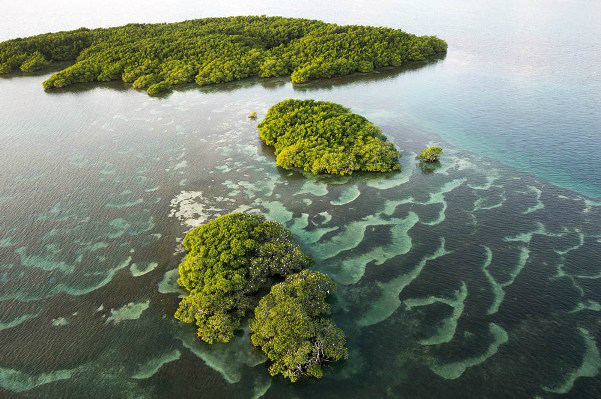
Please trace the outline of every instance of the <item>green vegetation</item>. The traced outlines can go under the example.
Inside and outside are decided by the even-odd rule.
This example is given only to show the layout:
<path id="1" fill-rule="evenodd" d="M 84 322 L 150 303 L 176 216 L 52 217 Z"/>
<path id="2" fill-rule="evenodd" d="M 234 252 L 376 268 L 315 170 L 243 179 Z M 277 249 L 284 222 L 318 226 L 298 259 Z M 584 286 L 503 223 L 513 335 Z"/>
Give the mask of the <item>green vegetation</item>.
<path id="1" fill-rule="evenodd" d="M 45 68 L 50 65 L 50 64 L 39 51 L 35 51 L 22 65 L 21 63 L 20 69 L 24 72 L 33 72 Z"/>
<path id="2" fill-rule="evenodd" d="M 257 117 L 257 113 L 255 112 L 250 112 L 248 116 L 248 118 L 252 119 L 256 119 Z"/>
<path id="3" fill-rule="evenodd" d="M 420 161 L 425 162 L 433 163 L 438 161 L 443 152 L 442 148 L 438 146 L 432 146 L 425 148 L 417 157 Z"/>
<path id="4" fill-rule="evenodd" d="M 196 324 L 198 337 L 209 344 L 215 341 L 227 342 L 233 338 L 235 330 L 240 327 L 241 319 L 256 306 L 261 294 L 268 290 L 276 282 L 307 267 L 312 262 L 291 240 L 291 233 L 278 223 L 266 221 L 263 216 L 251 214 L 234 213 L 222 216 L 189 232 L 184 239 L 183 244 L 188 253 L 184 261 L 180 264 L 178 284 L 188 291 L 188 296 L 181 301 L 175 317 L 184 322 Z"/>
<path id="5" fill-rule="evenodd" d="M 348 358 L 348 351 L 345 345 L 345 335 L 330 318 L 330 306 L 326 301 L 327 294 L 335 290 L 335 283 L 322 273 L 305 270 L 290 276 L 283 282 L 273 286 L 270 293 L 262 298 L 255 310 L 255 318 L 250 324 L 252 344 L 261 348 L 272 362 L 269 371 L 272 376 L 280 374 L 294 382 L 303 375 L 319 378 L 323 375 L 322 366 L 335 361 Z"/>
<path id="6" fill-rule="evenodd" d="M 326 302 L 327 296 L 335 290 L 335 283 L 323 274 L 304 269 L 313 262 L 291 240 L 291 233 L 280 224 L 268 221 L 262 216 L 253 214 L 234 213 L 222 216 L 189 232 L 182 243 L 189 253 L 179 267 L 178 284 L 188 291 L 188 296 L 181 301 L 174 317 L 184 322 L 196 324 L 198 338 L 210 344 L 216 341 L 227 342 L 231 340 L 247 313 L 254 310 L 255 318 L 250 323 L 252 344 L 261 348 L 273 363 L 269 370 L 272 376 L 280 374 L 294 382 L 303 375 L 320 378 L 323 374 L 322 366 L 335 361 L 348 358 L 344 333 L 330 319 L 330 305 Z"/>
<path id="7" fill-rule="evenodd" d="M 429 56 L 446 51 L 448 43 L 434 36 L 417 36 L 389 28 L 362 26 L 340 26 L 319 21 L 294 18 L 250 16 L 246 17 L 209 18 L 166 24 L 131 24 L 120 27 L 92 30 L 84 28 L 72 31 L 52 33 L 0 42 L 0 73 L 6 73 L 20 68 L 27 72 L 45 68 L 49 63 L 59 61 L 76 61 L 72 65 L 52 75 L 43 85 L 46 89 L 63 87 L 82 82 L 122 80 L 139 89 L 145 89 L 152 95 L 180 84 L 195 82 L 200 85 L 232 81 L 254 76 L 266 77 L 291 75 L 293 83 L 302 83 L 314 79 L 345 75 L 356 72 L 369 72 L 376 68 L 400 65 L 407 62 L 426 60 Z"/>
<path id="8" fill-rule="evenodd" d="M 275 147 L 276 164 L 286 169 L 296 167 L 316 174 L 323 173 L 349 175 L 355 171 L 386 172 L 400 169 L 399 153 L 393 144 L 386 141 L 386 137 L 381 133 L 380 129 L 363 117 L 352 113 L 346 108 L 336 103 L 311 100 L 298 100 L 290 99 L 278 103 L 271 107 L 263 121 L 258 125 L 260 138 L 267 144 Z"/>

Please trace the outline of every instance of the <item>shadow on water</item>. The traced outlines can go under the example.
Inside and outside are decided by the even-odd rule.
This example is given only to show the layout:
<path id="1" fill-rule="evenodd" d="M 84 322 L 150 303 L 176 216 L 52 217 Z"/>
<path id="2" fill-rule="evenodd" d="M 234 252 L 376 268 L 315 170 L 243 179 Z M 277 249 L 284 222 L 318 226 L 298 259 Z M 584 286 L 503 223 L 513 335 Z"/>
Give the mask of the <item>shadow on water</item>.
<path id="1" fill-rule="evenodd" d="M 306 91 L 327 90 L 346 85 L 361 83 L 367 83 L 381 81 L 395 78 L 400 75 L 405 73 L 422 69 L 432 67 L 442 61 L 446 58 L 446 53 L 442 53 L 431 57 L 425 61 L 408 63 L 398 67 L 389 67 L 380 69 L 367 73 L 358 73 L 346 76 L 317 80 L 298 85 L 293 86 L 296 91 Z"/>
<path id="2" fill-rule="evenodd" d="M 446 53 L 431 56 L 428 60 L 421 62 L 411 62 L 399 67 L 384 68 L 367 73 L 358 73 L 346 76 L 317 80 L 299 85 L 293 85 L 294 90 L 299 91 L 331 90 L 335 87 L 352 84 L 375 82 L 394 78 L 404 73 L 430 67 L 445 59 Z M 194 83 L 179 85 L 166 92 L 152 97 L 165 99 L 175 92 L 186 92 L 194 90 L 203 93 L 227 93 L 250 88 L 259 85 L 267 90 L 275 90 L 290 83 L 290 77 L 262 78 L 254 77 L 232 82 L 199 86 Z M 123 92 L 130 89 L 138 91 L 142 94 L 147 94 L 142 90 L 132 89 L 131 84 L 120 81 L 111 81 L 109 82 L 94 82 L 78 83 L 64 88 L 47 90 L 48 94 L 54 95 L 64 93 L 79 93 L 97 88 L 103 88 Z M 64 62 L 53 64 L 50 69 L 28 73 L 17 71 L 4 75 L 0 75 L 0 79 L 12 79 L 20 77 L 35 77 L 57 72 L 69 66 L 71 64 Z"/>
<path id="3" fill-rule="evenodd" d="M 418 165 L 419 168 L 423 174 L 428 175 L 434 173 L 442 166 L 439 160 L 435 162 L 419 162 Z"/>
<path id="4" fill-rule="evenodd" d="M 196 90 L 205 93 L 223 93 L 232 92 L 237 90 L 250 88 L 259 85 L 267 90 L 274 90 L 284 86 L 290 82 L 290 77 L 264 78 L 253 77 L 237 81 L 225 83 L 200 86 L 193 84 L 175 88 L 174 91 L 181 91 Z"/>
<path id="5" fill-rule="evenodd" d="M 291 81 L 288 77 L 266 79 L 256 78 L 250 78 L 239 81 L 203 86 L 199 86 L 194 83 L 190 83 L 177 86 L 168 91 L 155 95 L 149 97 L 160 99 L 167 99 L 174 93 L 181 93 L 195 91 L 208 94 L 217 93 L 227 93 L 246 89 L 260 85 L 267 90 L 273 90 L 282 87 Z M 98 88 L 114 90 L 114 91 L 123 92 L 130 90 L 139 92 L 141 94 L 148 95 L 144 90 L 134 89 L 131 84 L 120 81 L 111 81 L 109 82 L 92 82 L 80 83 L 58 89 L 45 90 L 47 93 L 53 95 L 59 95 L 63 93 L 79 93 L 84 92 Z M 32 76 L 31 74 L 26 76 Z"/>
<path id="6" fill-rule="evenodd" d="M 5 74 L 0 74 L 0 80 L 10 80 L 18 78 L 27 77 L 37 77 L 49 74 L 50 73 L 55 73 L 68 67 L 73 64 L 70 62 L 58 62 L 51 64 L 48 68 L 32 72 L 25 72 L 18 70 Z"/>

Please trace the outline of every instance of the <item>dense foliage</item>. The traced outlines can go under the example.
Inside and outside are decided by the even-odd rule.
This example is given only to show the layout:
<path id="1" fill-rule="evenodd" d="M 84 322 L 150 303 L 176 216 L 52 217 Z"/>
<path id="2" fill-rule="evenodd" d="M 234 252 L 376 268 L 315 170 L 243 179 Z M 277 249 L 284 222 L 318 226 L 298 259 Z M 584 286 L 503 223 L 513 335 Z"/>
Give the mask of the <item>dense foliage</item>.
<path id="1" fill-rule="evenodd" d="M 262 298 L 255 310 L 255 318 L 251 323 L 251 341 L 255 346 L 260 347 L 272 362 L 269 371 L 272 376 L 280 374 L 294 382 L 303 375 L 321 378 L 323 374 L 322 367 L 329 363 L 348 358 L 348 351 L 345 345 L 345 335 L 330 318 L 330 306 L 326 301 L 327 295 L 335 290 L 335 283 L 322 273 L 306 270 L 286 278 L 284 282 L 274 285 L 269 294 Z"/>
<path id="2" fill-rule="evenodd" d="M 428 162 L 432 163 L 438 161 L 443 152 L 442 148 L 438 146 L 431 146 L 426 148 L 416 157 L 420 160 L 424 162 Z"/>
<path id="3" fill-rule="evenodd" d="M 188 291 L 188 296 L 181 301 L 175 317 L 184 322 L 196 324 L 198 337 L 209 344 L 215 341 L 227 342 L 232 338 L 246 312 L 253 310 L 262 294 L 276 282 L 293 273 L 300 271 L 312 262 L 291 240 L 291 233 L 278 223 L 267 221 L 261 215 L 234 213 L 222 216 L 189 232 L 182 243 L 189 253 L 180 265 L 178 284 Z"/>
<path id="4" fill-rule="evenodd" d="M 290 75 L 294 83 L 301 83 L 309 80 L 349 74 L 355 72 L 368 72 L 376 68 L 400 65 L 404 62 L 425 60 L 428 56 L 446 51 L 447 43 L 434 36 L 417 36 L 389 28 L 362 26 L 340 26 L 319 21 L 293 18 L 250 16 L 246 17 L 209 18 L 166 24 L 131 24 L 120 27 L 93 30 L 82 28 L 74 31 L 58 32 L 0 42 L 0 73 L 6 73 L 19 68 L 26 72 L 44 68 L 52 61 L 76 61 L 73 65 L 54 74 L 43 84 L 45 88 L 62 87 L 81 82 L 122 80 L 139 89 L 145 89 L 151 94 L 166 90 L 175 85 L 196 81 L 200 85 L 232 81 L 252 76 L 268 77 Z"/>
<path id="5" fill-rule="evenodd" d="M 349 175 L 356 171 L 385 172 L 400 169 L 399 153 L 393 144 L 386 141 L 385 137 L 378 128 L 362 116 L 351 113 L 347 108 L 335 103 L 310 100 L 298 100 L 290 99 L 278 103 L 271 107 L 263 121 L 259 125 L 259 135 L 264 142 L 275 147 L 276 164 L 286 169 L 297 167 L 316 174 L 323 173 Z"/>

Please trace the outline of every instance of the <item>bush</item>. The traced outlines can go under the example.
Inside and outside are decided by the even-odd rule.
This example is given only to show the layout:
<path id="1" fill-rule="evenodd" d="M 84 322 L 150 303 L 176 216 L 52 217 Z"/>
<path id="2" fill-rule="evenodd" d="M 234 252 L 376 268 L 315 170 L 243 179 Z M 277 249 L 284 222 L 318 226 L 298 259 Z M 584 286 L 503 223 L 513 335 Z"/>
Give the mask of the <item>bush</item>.
<path id="1" fill-rule="evenodd" d="M 21 63 L 20 69 L 25 72 L 31 72 L 39 70 L 45 68 L 50 64 L 39 51 L 35 51 L 22 65 Z"/>
<path id="2" fill-rule="evenodd" d="M 269 294 L 262 298 L 255 310 L 255 317 L 250 326 L 252 344 L 261 348 L 272 362 L 269 371 L 272 376 L 280 374 L 294 382 L 302 376 L 321 378 L 323 374 L 322 365 L 348 358 L 348 351 L 345 345 L 346 339 L 344 333 L 330 318 L 331 307 L 326 301 L 327 295 L 335 291 L 335 283 L 323 274 L 306 270 L 290 276 L 283 282 L 273 286 Z"/>
<path id="3" fill-rule="evenodd" d="M 170 89 L 172 85 L 164 81 L 160 81 L 162 82 L 155 83 L 149 86 L 147 90 L 148 94 L 151 95 L 158 95 Z"/>
<path id="4" fill-rule="evenodd" d="M 420 161 L 425 162 L 433 163 L 438 161 L 443 152 L 443 148 L 436 146 L 432 146 L 424 149 L 417 157 Z"/>

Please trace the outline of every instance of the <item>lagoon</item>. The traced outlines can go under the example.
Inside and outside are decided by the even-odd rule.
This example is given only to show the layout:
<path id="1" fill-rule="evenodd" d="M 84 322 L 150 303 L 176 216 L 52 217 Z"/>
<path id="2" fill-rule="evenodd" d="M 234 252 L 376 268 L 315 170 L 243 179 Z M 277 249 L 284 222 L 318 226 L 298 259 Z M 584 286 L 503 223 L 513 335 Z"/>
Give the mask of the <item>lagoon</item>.
<path id="1" fill-rule="evenodd" d="M 209 16 L 261 14 L 315 18 L 329 22 L 392 26 L 417 34 L 435 34 L 449 42 L 448 54 L 429 63 L 295 86 L 288 79 L 250 80 L 217 86 L 181 88 L 162 98 L 151 98 L 120 83 L 75 86 L 64 91 L 44 92 L 40 85 L 50 74 L 0 77 L 0 215 L 0 396 L 42 398 L 69 397 L 333 397 L 450 397 L 552 397 L 559 392 L 582 398 L 600 396 L 601 227 L 601 128 L 601 53 L 598 3 L 583 1 L 526 2 L 462 1 L 447 4 L 430 0 L 401 2 L 308 2 L 268 1 L 256 5 L 234 0 L 208 4 L 178 0 L 160 8 L 157 2 L 59 3 L 8 4 L 0 16 L 1 40 L 54 30 L 117 25 L 129 22 L 172 21 Z M 305 252 L 316 258 L 316 269 L 329 274 L 339 285 L 333 317 L 349 338 L 350 360 L 328 371 L 324 380 L 291 385 L 279 378 L 269 379 L 261 352 L 250 349 L 246 331 L 229 345 L 206 346 L 193 339 L 193 331 L 172 318 L 179 300 L 173 272 L 182 257 L 179 241 L 188 229 L 211 218 L 235 210 L 255 210 L 288 226 Z M 292 97 L 339 102 L 374 122 L 403 152 L 401 173 L 379 176 L 315 177 L 276 168 L 271 150 L 261 144 L 249 112 L 257 111 L 259 122 L 271 104 Z M 428 142 L 445 147 L 441 169 L 422 172 L 413 157 Z"/>

